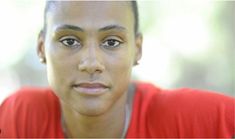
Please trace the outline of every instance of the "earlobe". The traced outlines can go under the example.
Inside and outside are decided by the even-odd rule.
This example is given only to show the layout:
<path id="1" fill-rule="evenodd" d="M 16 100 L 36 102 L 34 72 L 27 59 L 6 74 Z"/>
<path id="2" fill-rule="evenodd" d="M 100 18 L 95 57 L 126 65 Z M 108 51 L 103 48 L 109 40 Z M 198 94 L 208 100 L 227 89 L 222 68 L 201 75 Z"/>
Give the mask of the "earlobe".
<path id="1" fill-rule="evenodd" d="M 142 47 L 143 37 L 141 33 L 137 33 L 139 34 L 136 34 L 135 43 L 136 48 L 134 65 L 138 65 L 139 63 L 137 62 L 141 59 L 142 55 Z"/>
<path id="2" fill-rule="evenodd" d="M 46 64 L 45 49 L 45 45 L 43 44 L 45 44 L 43 31 L 40 31 L 38 38 L 37 45 L 37 53 L 39 57 L 39 61 L 42 63 Z"/>

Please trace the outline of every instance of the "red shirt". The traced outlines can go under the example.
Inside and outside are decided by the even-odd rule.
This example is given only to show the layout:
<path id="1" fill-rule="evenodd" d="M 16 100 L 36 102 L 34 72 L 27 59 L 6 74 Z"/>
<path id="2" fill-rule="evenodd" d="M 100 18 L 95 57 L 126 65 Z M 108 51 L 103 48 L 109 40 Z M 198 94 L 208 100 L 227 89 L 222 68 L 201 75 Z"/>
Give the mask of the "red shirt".
<path id="1" fill-rule="evenodd" d="M 166 90 L 162 90 L 150 84 L 141 83 L 137 83 L 130 123 L 126 137 L 170 137 L 174 138 L 179 137 L 186 137 L 190 138 L 195 137 L 209 137 L 213 138 L 220 137 L 233 137 L 235 134 L 235 100 L 234 98 L 206 91 L 188 89 Z M 58 137 L 63 138 L 64 136 L 61 124 L 61 117 L 60 105 L 58 99 L 50 89 L 32 88 L 23 88 L 6 99 L 0 107 L 0 137 Z"/>

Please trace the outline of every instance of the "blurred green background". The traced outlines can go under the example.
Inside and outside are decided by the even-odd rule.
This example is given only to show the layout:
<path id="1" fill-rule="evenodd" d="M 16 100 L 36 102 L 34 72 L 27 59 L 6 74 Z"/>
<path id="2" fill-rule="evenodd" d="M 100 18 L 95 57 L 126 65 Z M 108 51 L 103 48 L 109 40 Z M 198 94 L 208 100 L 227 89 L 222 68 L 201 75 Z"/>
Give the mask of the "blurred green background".
<path id="1" fill-rule="evenodd" d="M 144 1 L 138 0 L 139 8 L 141 30 L 144 36 L 143 51 L 143 56 L 138 67 L 134 67 L 133 75 L 133 79 L 151 82 L 160 87 L 169 89 L 174 88 L 187 87 L 211 90 L 233 96 L 235 95 L 235 1 L 191 0 L 170 0 Z M 38 33 L 43 24 L 43 17 L 44 1 L 40 0 L 1 0 L 0 3 L 0 59 L 0 102 L 11 93 L 22 86 L 47 86 L 46 67 L 40 63 L 36 53 L 36 45 Z"/>

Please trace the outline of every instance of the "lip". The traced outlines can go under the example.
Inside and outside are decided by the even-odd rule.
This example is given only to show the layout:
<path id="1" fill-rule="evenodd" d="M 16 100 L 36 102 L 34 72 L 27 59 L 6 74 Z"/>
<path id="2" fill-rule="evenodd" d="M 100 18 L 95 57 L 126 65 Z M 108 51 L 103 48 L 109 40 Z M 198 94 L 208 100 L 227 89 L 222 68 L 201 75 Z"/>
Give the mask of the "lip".
<path id="1" fill-rule="evenodd" d="M 103 83 L 95 82 L 89 83 L 91 82 L 82 82 L 84 83 L 73 84 L 72 87 L 74 90 L 80 94 L 87 95 L 100 95 L 106 93 L 109 89 L 110 87 L 107 85 Z"/>

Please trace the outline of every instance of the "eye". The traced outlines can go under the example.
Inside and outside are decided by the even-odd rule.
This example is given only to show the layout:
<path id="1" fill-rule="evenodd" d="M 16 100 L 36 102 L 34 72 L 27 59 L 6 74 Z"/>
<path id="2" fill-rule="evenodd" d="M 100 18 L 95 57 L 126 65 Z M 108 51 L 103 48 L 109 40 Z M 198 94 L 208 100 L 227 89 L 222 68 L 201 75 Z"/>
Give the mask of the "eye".
<path id="1" fill-rule="evenodd" d="M 78 40 L 74 37 L 70 36 L 65 36 L 67 37 L 62 37 L 60 40 L 61 43 L 67 47 L 71 47 L 72 48 L 76 47 L 80 47 L 81 45 L 80 41 Z"/>
<path id="2" fill-rule="evenodd" d="M 114 39 L 108 39 L 104 41 L 101 45 L 103 47 L 108 49 L 112 49 L 118 47 L 119 47 L 122 42 L 118 40 Z"/>

